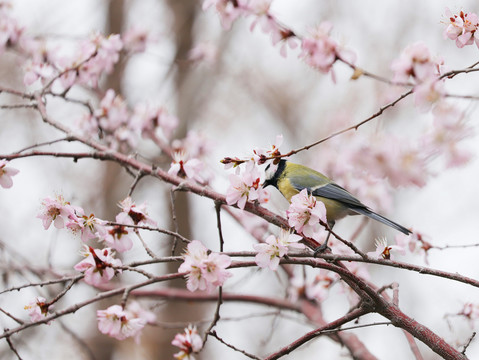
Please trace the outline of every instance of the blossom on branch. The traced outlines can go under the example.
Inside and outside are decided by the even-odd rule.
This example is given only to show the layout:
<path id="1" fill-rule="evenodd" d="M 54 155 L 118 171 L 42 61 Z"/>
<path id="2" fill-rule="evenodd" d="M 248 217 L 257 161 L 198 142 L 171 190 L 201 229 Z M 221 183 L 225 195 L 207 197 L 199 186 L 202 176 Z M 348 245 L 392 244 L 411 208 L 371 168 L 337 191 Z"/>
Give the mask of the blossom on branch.
<path id="1" fill-rule="evenodd" d="M 187 287 L 189 291 L 203 290 L 212 291 L 215 287 L 222 286 L 226 279 L 232 275 L 225 269 L 231 265 L 231 258 L 226 255 L 212 252 L 208 255 L 208 250 L 199 240 L 193 240 L 188 244 L 186 252 L 184 256 L 184 261 L 180 266 L 178 272 L 188 272 L 187 276 Z"/>
<path id="2" fill-rule="evenodd" d="M 178 125 L 179 121 L 177 117 L 169 114 L 167 110 L 160 106 L 155 106 L 145 103 L 141 103 L 135 107 L 132 121 L 141 132 L 141 136 L 146 139 L 153 139 L 157 136 L 156 133 L 159 129 L 165 141 L 169 141 L 174 131 Z"/>
<path id="3" fill-rule="evenodd" d="M 307 279 L 302 270 L 299 275 L 296 271 L 290 281 L 288 289 L 288 297 L 292 302 L 296 302 L 298 299 L 305 298 L 319 303 L 326 299 L 329 293 L 331 286 L 337 281 L 339 277 L 337 274 L 321 269 L 319 271 L 312 281 Z"/>
<path id="4" fill-rule="evenodd" d="M 121 35 L 121 41 L 122 39 L 124 49 L 131 53 L 140 53 L 145 51 L 149 42 L 151 41 L 151 37 L 149 31 L 145 29 L 139 27 L 133 26 Z"/>
<path id="5" fill-rule="evenodd" d="M 469 151 L 459 148 L 459 142 L 474 135 L 474 129 L 468 125 L 464 118 L 464 113 L 453 104 L 443 101 L 432 109 L 433 121 L 433 125 L 429 132 L 425 135 L 425 147 L 430 156 L 438 156 L 442 154 L 445 156 L 447 167 L 452 167 L 464 165 L 471 159 L 472 155 Z"/>
<path id="6" fill-rule="evenodd" d="M 8 2 L 2 1 L 0 4 L 0 55 L 7 48 L 16 45 L 20 40 L 23 33 L 24 29 L 23 27 L 19 26 L 16 20 L 10 16 L 9 11 L 12 5 Z"/>
<path id="7" fill-rule="evenodd" d="M 445 39 L 450 38 L 448 39 L 455 40 L 457 48 L 462 48 L 466 45 L 471 45 L 475 43 L 479 48 L 479 39 L 475 38 L 475 34 L 479 26 L 479 17 L 474 13 L 466 13 L 461 11 L 457 14 L 453 14 L 447 7 L 445 14 L 449 21 L 448 25 L 443 34 Z"/>
<path id="8" fill-rule="evenodd" d="M 195 360 L 195 357 L 191 354 L 198 352 L 202 349 L 203 345 L 203 341 L 201 337 L 198 333 L 196 326 L 190 325 L 186 328 L 185 328 L 183 333 L 176 334 L 174 339 L 171 344 L 180 348 L 180 352 L 174 354 L 174 357 L 179 360 Z"/>
<path id="9" fill-rule="evenodd" d="M 188 154 L 184 151 L 180 151 L 173 152 L 173 160 L 169 169 L 168 174 L 176 175 L 185 178 L 185 177 L 193 180 L 199 183 L 204 183 L 204 179 L 202 178 L 200 174 L 203 170 L 205 164 L 200 160 L 196 158 L 190 158 Z"/>
<path id="10" fill-rule="evenodd" d="M 118 62 L 123 45 L 120 35 L 116 34 L 112 34 L 107 37 L 99 33 L 94 33 L 88 41 L 83 42 L 81 45 L 80 51 L 75 61 L 79 66 L 77 71 L 78 75 L 78 80 L 80 84 L 89 85 L 97 88 L 100 76 L 104 73 L 110 73 L 113 69 L 114 65 Z"/>
<path id="11" fill-rule="evenodd" d="M 269 194 L 260 184 L 260 173 L 252 161 L 247 166 L 245 171 L 240 177 L 238 168 L 237 174 L 232 174 L 229 176 L 230 184 L 226 194 L 226 201 L 228 205 L 232 205 L 236 204 L 240 209 L 244 209 L 247 201 L 252 201 L 256 200 L 261 203 L 266 203 L 269 199 Z"/>
<path id="12" fill-rule="evenodd" d="M 106 233 L 101 240 L 105 241 L 112 248 L 119 252 L 124 252 L 130 250 L 133 246 L 133 242 L 129 235 L 131 231 L 128 227 L 121 225 L 115 225 L 106 227 Z M 121 218 L 118 214 L 116 217 L 116 222 L 121 222 Z"/>
<path id="13" fill-rule="evenodd" d="M 158 225 L 153 219 L 148 216 L 146 202 L 142 204 L 137 206 L 130 197 L 128 197 L 121 201 L 119 205 L 123 212 L 117 215 L 116 220 L 118 222 L 129 225 L 149 225 L 155 227 Z"/>
<path id="14" fill-rule="evenodd" d="M 308 65 L 324 73 L 332 72 L 331 73 L 334 82 L 335 77 L 332 71 L 332 66 L 338 59 L 346 62 L 349 64 L 353 64 L 356 59 L 356 55 L 351 51 L 343 49 L 335 40 L 329 36 L 333 26 L 330 22 L 323 22 L 318 27 L 309 29 L 309 34 L 303 37 L 302 44 L 302 52 L 300 55 Z"/>
<path id="15" fill-rule="evenodd" d="M 24 307 L 24 309 L 29 311 L 30 320 L 33 322 L 39 321 L 50 315 L 49 311 L 52 306 L 51 306 L 47 303 L 45 298 L 41 297 L 35 297 L 29 304 Z"/>
<path id="16" fill-rule="evenodd" d="M 303 234 L 304 236 L 318 240 L 324 231 L 324 227 L 320 225 L 320 221 L 327 224 L 326 215 L 326 209 L 324 204 L 316 199 L 312 194 L 308 194 L 307 189 L 303 189 L 300 193 L 291 198 L 291 204 L 287 212 L 288 224 L 298 232 Z"/>
<path id="17" fill-rule="evenodd" d="M 279 236 L 271 235 L 265 240 L 265 243 L 255 244 L 253 246 L 258 253 L 255 257 L 256 264 L 262 268 L 268 268 L 272 270 L 277 270 L 281 258 L 288 254 L 291 249 L 300 250 L 305 248 L 304 244 L 298 243 L 302 238 L 301 236 L 291 233 L 287 230 L 282 229 Z"/>
<path id="18" fill-rule="evenodd" d="M 65 227 L 67 223 L 73 219 L 78 222 L 74 207 L 68 202 L 64 200 L 63 196 L 58 195 L 53 199 L 49 197 L 45 198 L 42 202 L 43 207 L 41 211 L 36 217 L 42 219 L 45 230 L 49 228 L 52 222 L 57 229 L 61 229 Z"/>
<path id="19" fill-rule="evenodd" d="M 370 252 L 366 255 L 376 258 L 380 259 L 380 258 L 388 260 L 392 259 L 392 252 L 398 252 L 402 254 L 403 256 L 405 253 L 405 248 L 398 245 L 388 245 L 387 243 L 387 239 L 385 238 L 378 238 L 375 243 L 376 243 L 376 249 L 374 252 Z"/>
<path id="20" fill-rule="evenodd" d="M 393 80 L 400 83 L 408 83 L 411 79 L 415 84 L 413 89 L 415 101 L 420 110 L 426 111 L 430 109 L 431 105 L 445 95 L 443 87 L 444 80 L 440 79 L 440 74 L 443 63 L 443 59 L 433 59 L 427 46 L 423 42 L 418 42 L 406 47 L 402 52 L 400 57 L 392 62 L 391 67 L 394 73 Z"/>
<path id="21" fill-rule="evenodd" d="M 0 186 L 4 188 L 11 188 L 13 184 L 13 182 L 12 177 L 18 174 L 20 172 L 17 169 L 7 166 L 8 162 L 7 160 L 0 160 Z"/>
<path id="22" fill-rule="evenodd" d="M 144 313 L 138 312 L 131 312 L 128 307 L 124 309 L 119 305 L 113 305 L 104 310 L 98 310 L 97 313 L 98 327 L 99 331 L 103 333 L 119 340 L 123 340 L 129 337 L 134 337 L 138 344 L 141 331 L 150 319 L 155 315 L 149 312 L 148 311 L 146 317 Z M 135 305 L 136 311 L 138 311 L 137 305 Z M 140 314 L 143 316 L 136 316 Z"/>
<path id="23" fill-rule="evenodd" d="M 204 0 L 203 2 L 202 9 L 205 10 L 211 7 L 215 8 L 220 18 L 223 28 L 227 30 L 231 28 L 232 23 L 244 12 L 244 0 L 238 0 L 234 1 L 230 0 Z"/>
<path id="24" fill-rule="evenodd" d="M 66 227 L 74 232 L 81 232 L 81 240 L 85 243 L 92 239 L 96 238 L 102 240 L 106 235 L 106 226 L 105 228 L 106 221 L 96 218 L 93 213 L 88 216 L 84 214 L 84 212 L 82 208 L 77 207 L 75 210 L 76 216 L 74 217 L 70 217 L 70 221 L 66 225 Z"/>
<path id="25" fill-rule="evenodd" d="M 281 134 L 276 136 L 276 138 L 275 143 L 271 145 L 269 149 L 259 148 L 257 148 L 253 149 L 253 160 L 256 164 L 260 165 L 264 164 L 267 160 L 267 158 L 271 157 L 280 156 L 281 154 L 278 148 L 282 145 L 283 141 L 283 135 Z"/>
<path id="26" fill-rule="evenodd" d="M 85 258 L 73 267 L 74 269 L 81 272 L 84 272 L 84 281 L 90 285 L 97 286 L 107 283 L 112 279 L 116 271 L 121 272 L 121 270 L 114 268 L 122 265 L 121 260 L 113 258 L 113 251 L 109 248 L 99 249 L 94 249 L 89 246 L 85 245 L 82 254 Z"/>

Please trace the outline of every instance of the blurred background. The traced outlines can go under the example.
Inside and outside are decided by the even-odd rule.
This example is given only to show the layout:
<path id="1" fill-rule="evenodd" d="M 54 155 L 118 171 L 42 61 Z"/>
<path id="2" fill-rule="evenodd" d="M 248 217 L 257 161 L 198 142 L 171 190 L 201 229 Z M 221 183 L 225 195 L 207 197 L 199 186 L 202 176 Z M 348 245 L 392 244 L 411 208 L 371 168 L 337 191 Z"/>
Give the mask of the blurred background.
<path id="1" fill-rule="evenodd" d="M 140 101 L 163 105 L 181 120 L 174 137 L 182 140 L 192 129 L 206 137 L 209 151 L 207 160 L 214 177 L 210 185 L 223 194 L 228 186 L 227 173 L 219 162 L 225 156 L 249 156 L 253 148 L 271 145 L 279 133 L 284 135 L 283 152 L 302 147 L 372 115 L 401 93 L 387 85 L 365 77 L 352 81 L 352 70 L 340 63 L 334 66 L 337 81 L 308 67 L 298 56 L 298 48 L 284 59 L 259 27 L 250 32 L 251 18 L 237 20 L 229 31 L 223 29 L 214 10 L 202 11 L 200 0 L 114 0 L 108 1 L 14 0 L 12 13 L 32 36 L 47 37 L 66 47 L 73 41 L 88 37 L 92 32 L 119 33 L 134 27 L 148 30 L 152 38 L 145 52 L 122 58 L 116 68 L 100 85 L 101 92 L 111 87 L 123 96 L 132 108 Z M 70 159 L 46 158 L 25 158 L 11 164 L 20 171 L 11 190 L 0 189 L 1 239 L 5 287 L 36 280 L 25 268 L 12 271 L 13 263 L 28 263 L 43 274 L 69 272 L 79 259 L 80 240 L 68 233 L 52 229 L 45 231 L 36 216 L 43 198 L 57 194 L 101 218 L 113 220 L 118 211 L 117 203 L 126 197 L 132 180 L 118 165 L 86 159 L 74 164 Z M 452 41 L 443 39 L 445 9 L 479 12 L 476 1 L 409 0 L 389 2 L 351 1 L 273 0 L 272 11 L 282 24 L 303 35 L 308 28 L 328 19 L 334 25 L 332 36 L 357 54 L 357 65 L 377 74 L 392 79 L 390 64 L 408 44 L 423 40 L 433 55 L 442 56 L 448 69 L 462 69 L 478 61 L 478 50 L 474 45 L 459 50 Z M 140 346 L 130 340 L 118 341 L 98 333 L 94 308 L 89 306 L 48 326 L 35 327 L 12 337 L 24 359 L 169 359 L 176 350 L 170 342 L 191 321 L 212 320 L 215 304 L 177 303 L 147 298 L 147 304 L 158 316 L 158 326 L 146 329 Z M 427 240 L 437 246 L 478 243 L 479 188 L 477 184 L 479 142 L 473 136 L 461 145 L 475 156 L 464 167 L 446 168 L 438 161 L 431 163 L 425 187 L 388 187 L 383 199 L 379 193 L 373 205 L 388 217 L 427 236 Z M 371 280 L 379 286 L 398 281 L 401 309 L 455 346 L 466 343 L 476 326 L 457 317 L 443 317 L 460 311 L 466 302 L 479 302 L 479 291 L 470 286 L 415 273 L 370 266 Z M 229 303 L 223 304 L 217 333 L 230 344 L 263 357 L 315 328 L 299 315 L 252 305 Z M 332 175 L 337 171 L 336 165 L 357 141 L 375 135 L 386 138 L 392 135 L 417 144 L 432 120 L 432 114 L 419 112 L 410 97 L 356 131 L 296 155 L 292 160 Z M 1 111 L 0 154 L 8 154 L 29 145 L 57 138 L 60 134 L 43 123 L 36 112 L 24 109 Z M 185 194 L 175 194 L 180 234 L 201 241 L 213 250 L 219 250 L 213 201 Z M 378 359 L 405 359 L 413 357 L 401 331 L 390 326 L 377 326 L 354 331 Z M 285 297 L 285 276 L 267 271 L 247 269 L 233 271 L 235 276 L 226 283 L 224 291 Z M 137 203 L 148 202 L 150 215 L 164 228 L 172 228 L 170 186 L 153 179 L 144 179 L 132 196 Z M 478 248 L 429 251 L 428 266 L 476 278 Z M 349 358 L 348 352 L 324 336 L 304 345 L 286 358 Z M 223 211 L 225 251 L 250 251 L 256 240 Z M 25 320 L 28 316 L 22 307 L 36 295 L 48 296 L 47 289 L 32 289 L 0 295 L 0 307 Z M 0 56 L 0 85 L 23 90 L 23 72 L 14 53 L 6 52 Z M 448 94 L 478 95 L 479 81 L 475 72 L 447 81 Z M 334 320 L 349 309 L 344 294 L 336 290 L 321 304 L 326 320 Z M 210 338 L 199 359 L 241 359 L 245 356 Z M 375 237 L 386 236 L 392 241 L 395 232 L 370 222 L 357 243 L 363 251 L 373 251 Z M 77 121 L 85 110 L 59 101 L 50 106 L 51 117 L 68 124 Z M 140 145 L 140 155 L 167 170 L 171 162 L 150 142 Z M 146 242 L 160 255 L 168 255 L 171 245 L 169 237 L 144 233 Z M 464 112 L 472 129 L 477 128 L 477 103 L 471 100 L 451 99 Z M 87 286 L 77 286 L 58 304 L 59 308 L 96 294 Z M 358 217 L 340 222 L 335 230 L 347 239 L 363 220 Z M 104 94 L 75 89 L 74 95 L 97 104 Z M 148 258 L 139 243 L 123 257 L 125 261 Z M 278 213 L 286 209 L 286 203 L 273 189 L 270 208 Z M 405 255 L 397 260 L 424 265 L 423 255 Z M 15 358 L 4 341 L 0 345 L 0 358 Z M 85 150 L 80 145 L 57 144 L 57 151 Z M 479 345 L 474 340 L 467 351 L 471 359 L 479 357 Z M 206 57 L 200 61 L 191 61 L 191 49 L 202 49 Z M 436 355 L 419 343 L 424 359 L 437 359 Z M 148 270 L 157 272 L 176 271 L 172 267 L 156 265 Z M 3 328 L 16 326 L 10 319 L 1 316 L 0 323 Z M 95 308 L 104 309 L 120 298 L 94 304 Z M 378 316 L 367 316 L 361 323 L 385 320 Z M 17 101 L 1 93 L 2 104 Z M 137 277 L 126 273 L 122 281 L 135 281 Z M 338 179 L 354 188 L 354 179 Z M 173 286 L 184 287 L 183 280 Z"/>

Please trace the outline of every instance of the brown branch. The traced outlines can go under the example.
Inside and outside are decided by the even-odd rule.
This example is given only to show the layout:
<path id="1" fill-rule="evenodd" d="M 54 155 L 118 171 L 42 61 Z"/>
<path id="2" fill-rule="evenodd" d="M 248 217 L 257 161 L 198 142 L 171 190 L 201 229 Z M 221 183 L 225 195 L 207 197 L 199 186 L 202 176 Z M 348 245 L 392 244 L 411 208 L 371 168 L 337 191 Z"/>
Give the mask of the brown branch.
<path id="1" fill-rule="evenodd" d="M 284 356 L 290 353 L 302 345 L 311 340 L 319 336 L 323 335 L 324 331 L 338 328 L 342 325 L 349 322 L 354 320 L 368 313 L 369 312 L 366 308 L 360 307 L 355 309 L 342 317 L 324 326 L 309 332 L 281 349 L 277 352 L 267 357 L 265 360 L 274 360 Z"/>
<path id="2" fill-rule="evenodd" d="M 38 326 L 42 324 L 46 324 L 53 320 L 68 314 L 73 313 L 86 306 L 104 299 L 109 298 L 124 293 L 128 289 L 132 290 L 150 285 L 159 282 L 182 278 L 187 274 L 184 273 L 175 273 L 158 277 L 139 283 L 103 292 L 94 297 L 72 305 L 62 310 L 55 312 L 48 316 L 47 316 L 40 320 L 33 322 L 27 323 L 12 329 L 7 329 L 0 335 L 0 339 L 5 338 L 22 331 L 28 328 Z"/>

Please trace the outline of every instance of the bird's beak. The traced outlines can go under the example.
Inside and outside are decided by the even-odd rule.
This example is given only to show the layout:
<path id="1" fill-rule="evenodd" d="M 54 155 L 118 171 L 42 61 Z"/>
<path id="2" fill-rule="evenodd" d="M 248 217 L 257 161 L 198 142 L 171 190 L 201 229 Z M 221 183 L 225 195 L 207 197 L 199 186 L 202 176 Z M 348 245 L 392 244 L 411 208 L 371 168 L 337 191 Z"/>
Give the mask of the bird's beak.
<path id="1" fill-rule="evenodd" d="M 270 180 L 266 180 L 261 184 L 262 188 L 264 188 L 270 185 L 272 185 L 271 181 Z"/>

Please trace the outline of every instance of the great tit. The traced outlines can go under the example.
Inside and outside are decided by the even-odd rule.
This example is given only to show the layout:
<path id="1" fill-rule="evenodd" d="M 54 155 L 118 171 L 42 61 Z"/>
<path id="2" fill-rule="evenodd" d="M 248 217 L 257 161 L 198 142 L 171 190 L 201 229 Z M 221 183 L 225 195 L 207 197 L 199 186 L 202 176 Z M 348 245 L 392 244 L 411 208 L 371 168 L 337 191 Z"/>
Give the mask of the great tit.
<path id="1" fill-rule="evenodd" d="M 270 165 L 266 166 L 266 179 L 262 186 L 265 187 L 271 185 L 277 188 L 288 201 L 302 190 L 306 188 L 308 192 L 325 204 L 327 221 L 330 228 L 333 228 L 336 221 L 348 215 L 354 215 L 361 214 L 387 225 L 407 235 L 412 232 L 404 227 L 374 212 L 343 188 L 324 175 L 310 168 L 281 159 L 277 165 L 276 169 Z M 321 247 L 323 249 L 327 247 L 327 240 Z"/>

